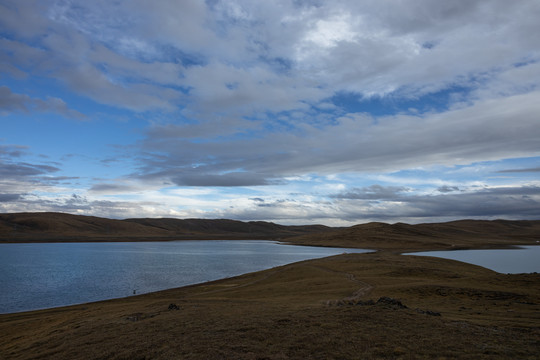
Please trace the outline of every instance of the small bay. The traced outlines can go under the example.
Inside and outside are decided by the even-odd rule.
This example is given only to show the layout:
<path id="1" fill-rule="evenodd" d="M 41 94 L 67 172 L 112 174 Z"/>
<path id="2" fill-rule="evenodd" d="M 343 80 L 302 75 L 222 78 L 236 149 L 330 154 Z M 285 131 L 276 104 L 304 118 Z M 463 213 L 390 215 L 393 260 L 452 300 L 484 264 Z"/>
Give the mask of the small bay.
<path id="1" fill-rule="evenodd" d="M 402 255 L 432 256 L 460 261 L 484 267 L 500 273 L 527 273 L 540 272 L 540 246 L 521 246 L 513 249 L 492 249 L 470 250 L 431 251 L 426 252 L 408 253 Z"/>
<path id="2" fill-rule="evenodd" d="M 123 297 L 167 289 L 234 276 L 304 260 L 340 254 L 346 252 L 367 252 L 371 250 L 283 245 L 272 241 L 228 240 L 196 241 L 83 243 L 40 243 L 0 244 L 0 313 L 8 313 L 55 307 Z"/>

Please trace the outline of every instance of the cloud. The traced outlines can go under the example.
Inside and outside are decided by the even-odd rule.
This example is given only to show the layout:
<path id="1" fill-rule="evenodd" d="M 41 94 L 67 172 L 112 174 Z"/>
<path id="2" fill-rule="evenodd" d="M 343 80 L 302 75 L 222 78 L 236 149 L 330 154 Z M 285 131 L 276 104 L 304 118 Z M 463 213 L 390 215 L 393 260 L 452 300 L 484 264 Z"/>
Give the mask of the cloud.
<path id="1" fill-rule="evenodd" d="M 83 119 L 87 116 L 75 110 L 68 108 L 67 104 L 62 99 L 50 97 L 44 100 L 30 97 L 27 95 L 14 93 L 6 86 L 0 86 L 0 114 L 4 114 L 12 112 L 35 112 L 33 111 L 42 112 L 53 112 L 64 116 L 68 118 Z"/>
<path id="2" fill-rule="evenodd" d="M 92 185 L 88 191 L 92 194 L 111 194 L 128 193 L 136 191 L 141 189 L 133 185 L 117 183 L 99 183 Z"/>
<path id="3" fill-rule="evenodd" d="M 438 188 L 437 191 L 441 193 L 448 193 L 460 190 L 458 186 L 453 186 L 443 185 Z"/>
<path id="4" fill-rule="evenodd" d="M 135 176 L 158 175 L 166 179 L 175 178 L 177 184 L 198 185 L 216 185 L 219 179 L 226 179 L 219 174 L 241 171 L 243 179 L 283 179 L 288 176 L 311 173 L 328 174 L 339 172 L 389 172 L 409 168 L 439 165 L 452 166 L 458 164 L 467 165 L 475 162 L 540 155 L 537 139 L 540 138 L 537 116 L 540 111 L 540 105 L 537 101 L 540 91 L 493 100 L 479 101 L 469 106 L 459 107 L 445 112 L 420 115 L 399 115 L 374 118 L 364 114 L 352 114 L 348 117 L 342 117 L 338 123 L 320 127 L 301 125 L 289 132 L 277 131 L 246 138 L 239 134 L 223 138 L 217 137 L 199 141 L 183 135 L 183 126 L 168 125 L 163 128 L 155 126 L 141 143 L 147 155 L 142 161 L 142 168 Z M 208 175 L 213 181 L 197 180 Z M 264 184 L 263 180 L 257 180 L 253 184 Z"/>
<path id="5" fill-rule="evenodd" d="M 11 202 L 19 200 L 21 198 L 21 194 L 1 194 L 0 192 L 0 202 Z"/>
<path id="6" fill-rule="evenodd" d="M 27 146 L 15 145 L 0 145 L 0 189 L 2 189 L 3 202 L 8 203 L 13 201 L 17 202 L 24 196 L 33 192 L 47 192 L 51 190 L 51 185 L 59 182 L 76 178 L 77 177 L 52 176 L 62 170 L 58 167 L 47 164 L 41 164 L 32 162 L 24 161 L 25 156 L 31 155 Z"/>
<path id="7" fill-rule="evenodd" d="M 212 218 L 226 217 L 241 220 L 264 220 L 287 224 L 322 223 L 335 226 L 346 226 L 373 221 L 418 223 L 423 222 L 439 222 L 466 218 L 477 219 L 539 219 L 540 186 L 526 186 L 491 188 L 472 188 L 467 191 L 450 193 L 420 194 L 413 189 L 403 192 L 393 187 L 374 185 L 364 188 L 359 188 L 330 195 L 328 198 L 318 198 L 305 196 L 273 199 L 251 199 L 251 204 L 232 205 L 226 208 L 205 212 L 204 216 Z M 381 196 L 373 194 L 375 189 Z"/>
<path id="8" fill-rule="evenodd" d="M 17 158 L 21 157 L 25 153 L 28 148 L 27 146 L 17 145 L 0 145 L 0 158 L 4 158 L 8 159 L 13 158 Z"/>
<path id="9" fill-rule="evenodd" d="M 66 156 L 41 165 L 24 147 L 0 147 L 0 183 L 10 187 L 3 194 L 24 194 L 2 205 L 81 212 L 120 214 L 128 202 L 104 200 L 99 196 L 133 198 L 133 208 L 153 214 L 168 214 L 183 206 L 170 203 L 168 209 L 132 196 L 178 188 L 187 193 L 198 187 L 218 187 L 215 201 L 202 210 L 197 196 L 181 198 L 194 206 L 182 214 L 228 215 L 243 219 L 333 219 L 343 216 L 350 222 L 368 215 L 378 219 L 397 219 L 401 213 L 413 220 L 455 215 L 442 202 L 454 206 L 456 214 L 476 216 L 482 203 L 495 199 L 502 205 L 527 217 L 527 203 L 536 205 L 537 197 L 528 187 L 502 183 L 503 174 L 524 178 L 539 171 L 531 159 L 516 166 L 510 159 L 540 157 L 538 115 L 540 111 L 540 37 L 540 3 L 526 0 L 435 2 L 428 0 L 406 0 L 398 2 L 337 0 L 332 2 L 283 0 L 267 2 L 244 0 L 219 1 L 104 1 L 4 0 L 0 5 L 0 70 L 7 83 L 0 88 L 0 114 L 22 115 L 43 111 L 81 120 L 83 113 L 93 113 L 96 120 L 84 128 L 104 141 L 79 147 L 95 160 L 91 168 L 83 170 Z M 368 185 L 367 181 L 414 168 L 439 178 L 427 196 L 405 180 L 392 182 L 396 186 Z M 478 184 L 491 185 L 488 191 L 459 182 L 458 167 L 482 162 L 506 160 L 505 168 L 492 167 L 489 180 L 475 174 Z M 98 159 L 105 150 L 94 148 L 106 140 L 120 144 L 122 156 L 114 168 L 109 166 L 111 155 Z M 348 189 L 328 195 L 312 184 L 327 176 L 326 188 Z M 442 167 L 456 169 L 451 179 L 433 169 Z M 122 118 L 122 125 L 99 128 L 112 119 Z M 67 181 L 78 178 L 76 190 L 69 191 Z M 234 204 L 224 197 L 239 194 Z M 50 138 L 44 133 L 40 150 Z M 271 196 L 264 192 L 276 191 L 280 194 Z M 61 128 L 69 136 L 72 129 Z"/>
<path id="10" fill-rule="evenodd" d="M 36 176 L 37 175 L 42 175 L 56 172 L 60 170 L 59 168 L 52 166 L 48 165 L 36 164 L 24 163 L 26 162 L 12 163 L 0 162 L 0 176 L 4 179 L 13 179 Z"/>
<path id="11" fill-rule="evenodd" d="M 497 171 L 499 173 L 519 173 L 536 172 L 540 172 L 540 167 L 536 168 L 531 168 L 513 169 L 509 169 Z"/>
<path id="12" fill-rule="evenodd" d="M 397 193 L 392 197 L 379 196 L 367 199 L 363 195 L 366 189 L 356 189 L 347 193 L 339 193 L 332 197 L 342 200 L 337 203 L 345 216 L 354 222 L 359 220 L 368 218 L 386 221 L 408 221 L 412 222 L 425 221 L 438 221 L 465 218 L 479 218 L 490 219 L 497 218 L 520 219 L 537 219 L 540 215 L 540 187 L 532 185 L 533 186 L 525 186 L 471 189 L 467 191 L 434 194 L 430 195 Z M 380 200 L 376 202 L 370 200 Z"/>
<path id="13" fill-rule="evenodd" d="M 410 189 L 406 187 L 396 186 L 390 186 L 373 185 L 363 188 L 354 188 L 349 191 L 333 195 L 331 197 L 339 199 L 351 199 L 374 200 L 390 200 L 394 199 L 404 192 L 410 191 Z"/>
<path id="14" fill-rule="evenodd" d="M 85 196 L 76 194 L 65 194 L 61 193 L 44 195 L 30 194 L 26 193 L 21 195 L 17 198 L 0 195 L 0 212 L 40 212 L 44 211 L 63 212 L 81 215 L 86 215 L 120 219 L 138 217 L 142 214 L 151 217 L 171 217 L 178 216 L 177 212 L 167 208 L 156 202 L 144 201 L 118 201 L 112 200 L 90 199 Z"/>
<path id="15" fill-rule="evenodd" d="M 215 186 L 222 187 L 245 186 L 269 185 L 269 181 L 265 175 L 245 172 L 231 172 L 223 174 L 192 174 L 180 172 L 180 175 L 171 179 L 176 184 L 179 186 Z"/>
<path id="16" fill-rule="evenodd" d="M 340 92 L 352 92 L 364 97 L 380 96 L 394 92 L 403 96 L 418 96 L 461 84 L 474 83 L 474 77 L 509 67 L 529 59 L 538 59 L 539 42 L 534 35 L 540 30 L 536 17 L 540 10 L 537 2 L 513 1 L 511 5 L 504 1 L 434 4 L 428 1 L 406 1 L 391 5 L 370 1 L 340 1 L 329 3 L 282 1 L 277 4 L 246 1 L 222 2 L 184 1 L 180 9 L 177 2 L 163 1 L 151 5 L 144 1 L 27 3 L 7 1 L 0 19 L 7 32 L 16 35 L 12 40 L 2 39 L 11 49 L 3 54 L 7 64 L 18 70 L 56 78 L 74 90 L 99 102 L 136 111 L 159 109 L 170 111 L 181 105 L 195 112 L 209 110 L 231 111 L 253 116 L 263 109 L 274 113 L 294 109 L 306 109 L 306 105 L 325 101 Z M 22 39 L 33 38 L 35 45 L 22 44 Z M 40 37 L 46 31 L 48 36 Z"/>
<path id="17" fill-rule="evenodd" d="M 65 16 L 54 14 L 57 9 L 53 9 L 49 13 L 54 15 L 48 19 L 46 29 L 35 28 L 35 40 L 32 45 L 25 43 L 26 38 L 0 39 L 5 50 L 0 55 L 9 67 L 4 66 L 8 72 L 19 77 L 30 74 L 52 78 L 67 86 L 70 90 L 101 103 L 135 111 L 146 111 L 151 109 L 172 110 L 176 108 L 174 105 L 181 96 L 181 92 L 171 87 L 178 84 L 181 66 L 168 62 L 134 60 L 126 56 L 110 50 L 94 37 L 99 31 L 95 34 L 73 31 L 76 22 L 67 21 Z M 42 14 L 35 13 L 41 6 L 29 7 L 14 3 L 10 6 L 16 10 L 11 12 L 13 17 L 20 20 L 28 18 L 38 17 Z M 17 34 L 21 34 L 19 27 L 8 21 L 8 26 Z M 49 33 L 44 38 L 38 35 L 43 32 Z M 50 104 L 54 107 L 58 107 L 62 104 Z M 68 8 L 71 4 L 65 3 Z"/>

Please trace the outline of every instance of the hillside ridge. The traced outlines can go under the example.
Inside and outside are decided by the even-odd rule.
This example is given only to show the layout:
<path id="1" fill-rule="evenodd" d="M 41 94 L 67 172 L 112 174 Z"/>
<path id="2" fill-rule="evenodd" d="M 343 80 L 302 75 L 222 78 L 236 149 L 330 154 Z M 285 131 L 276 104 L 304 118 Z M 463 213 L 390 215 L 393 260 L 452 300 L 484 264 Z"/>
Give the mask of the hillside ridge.
<path id="1" fill-rule="evenodd" d="M 8 213 L 0 214 L 0 242 L 9 242 L 68 241 L 120 241 L 204 239 L 279 239 L 317 232 L 324 232 L 333 229 L 322 225 L 288 226 L 263 221 L 247 222 L 225 219 L 185 219 L 163 218 L 132 218 L 120 220 L 81 215 L 47 212 L 41 213 Z"/>
<path id="2" fill-rule="evenodd" d="M 426 249 L 463 249 L 482 246 L 487 248 L 500 247 L 507 247 L 517 242 L 525 245 L 540 244 L 540 220 L 472 220 L 468 219 L 439 223 L 424 223 L 416 224 L 371 222 L 344 228 L 334 228 L 322 225 L 283 225 L 262 221 L 252 221 L 246 222 L 228 219 L 131 218 L 120 220 L 90 216 L 48 212 L 41 213 L 8 213 L 0 214 L 0 242 L 67 242 L 90 241 L 134 241 L 247 239 L 258 240 L 281 240 L 300 245 L 311 245 L 366 248 L 382 250 L 394 250 L 398 248 L 409 251 L 418 251 Z"/>

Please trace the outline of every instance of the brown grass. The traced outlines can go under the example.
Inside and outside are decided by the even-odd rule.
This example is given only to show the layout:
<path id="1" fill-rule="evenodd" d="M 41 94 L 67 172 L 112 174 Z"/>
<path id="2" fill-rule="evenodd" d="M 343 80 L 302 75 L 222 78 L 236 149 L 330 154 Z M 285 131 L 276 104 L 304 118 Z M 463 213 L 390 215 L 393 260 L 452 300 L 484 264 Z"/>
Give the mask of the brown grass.
<path id="1" fill-rule="evenodd" d="M 122 299 L 25 313 L 0 315 L 0 357 L 7 359 L 302 359 L 445 359 L 453 358 L 476 359 L 537 359 L 540 346 L 540 274 L 503 275 L 483 268 L 454 261 L 423 257 L 397 255 L 383 252 L 367 254 L 349 254 L 302 262 L 228 279 Z M 368 299 L 376 301 L 381 297 L 397 298 L 406 308 L 384 303 L 369 305 Z M 169 304 L 176 304 L 180 310 L 169 310 Z"/>
<path id="2" fill-rule="evenodd" d="M 462 221 L 442 224 L 394 225 L 374 223 L 288 239 L 291 243 L 380 249 L 377 253 L 343 255 L 301 262 L 228 279 L 127 298 L 32 312 L 0 315 L 0 359 L 454 359 L 538 359 L 540 351 L 540 274 L 503 275 L 477 266 L 437 258 L 399 255 L 402 251 L 445 249 L 507 247 L 516 244 L 535 244 L 540 238 L 540 222 Z M 169 231 L 186 231 L 187 225 L 210 232 L 246 230 L 244 224 L 221 222 L 186 222 L 143 220 L 131 224 L 103 221 L 97 218 L 61 217 L 65 233 L 82 229 L 85 222 L 95 222 L 96 227 L 87 234 L 103 232 L 102 224 L 117 225 L 118 234 L 144 226 L 143 236 L 153 227 L 165 225 Z M 6 221 L 4 230 L 12 232 L 15 221 L 39 221 L 24 225 L 32 229 L 49 226 L 58 233 L 58 216 L 43 218 L 29 217 Z M 264 227 L 269 234 L 272 224 L 255 224 Z M 377 302 L 383 296 L 392 300 Z M 305 231 L 301 228 L 285 230 Z M 184 230 L 175 229 L 182 224 Z"/>
<path id="3" fill-rule="evenodd" d="M 147 241 L 213 239 L 276 239 L 317 232 L 321 233 L 332 229 L 322 225 L 288 226 L 259 221 L 246 222 L 224 219 L 196 219 L 148 218 L 119 220 L 88 216 L 48 212 L 39 213 L 12 213 L 0 214 L 0 242 L 36 242 L 119 241 Z"/>
<path id="4" fill-rule="evenodd" d="M 411 225 L 400 223 L 395 224 L 375 223 L 362 224 L 343 229 L 289 238 L 287 241 L 295 244 L 367 248 L 397 252 L 414 251 L 495 248 L 507 248 L 517 244 L 524 245 L 537 245 L 540 238 L 540 221 L 510 221 L 500 220 L 492 221 L 470 220 L 462 220 L 444 223 L 432 223 Z"/>

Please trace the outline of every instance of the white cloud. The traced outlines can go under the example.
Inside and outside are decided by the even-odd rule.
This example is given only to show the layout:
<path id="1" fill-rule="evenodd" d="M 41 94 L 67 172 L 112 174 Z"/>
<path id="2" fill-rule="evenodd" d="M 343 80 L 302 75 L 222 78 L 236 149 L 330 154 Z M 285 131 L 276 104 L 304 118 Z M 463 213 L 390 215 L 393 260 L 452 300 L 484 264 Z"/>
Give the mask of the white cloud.
<path id="1" fill-rule="evenodd" d="M 156 214 L 231 215 L 241 219 L 328 220 L 344 214 L 347 222 L 369 212 L 373 217 L 395 219 L 401 213 L 411 219 L 426 216 L 425 208 L 443 212 L 431 200 L 448 200 L 462 215 L 478 213 L 460 206 L 458 192 L 475 182 L 510 187 L 500 179 L 490 180 L 477 162 L 540 156 L 540 103 L 540 2 L 516 0 L 434 2 L 430 0 L 389 2 L 371 0 L 305 1 L 281 0 L 264 2 L 247 0 L 187 1 L 19 1 L 5 0 L 0 5 L 0 70 L 8 83 L 0 89 L 0 112 L 14 118 L 20 113 L 49 112 L 77 118 L 91 108 L 92 114 L 112 110 L 129 123 L 137 123 L 136 129 L 125 126 L 116 134 L 129 153 L 130 174 L 115 180 L 109 172 L 89 181 L 86 201 L 75 202 L 67 191 L 56 189 L 47 175 L 70 178 L 60 166 L 18 159 L 14 150 L 0 164 L 10 183 L 10 191 L 2 195 L 4 207 L 15 201 L 36 209 L 49 208 L 92 212 L 112 210 L 107 214 L 120 214 L 125 209 L 124 198 L 133 200 L 135 210 Z M 417 202 L 382 201 L 376 205 L 334 198 L 330 200 L 325 195 L 369 187 L 370 180 L 385 178 L 399 189 L 413 187 Z M 429 184 L 415 189 L 423 180 L 389 175 L 393 172 L 431 168 Z M 511 195 L 491 192 L 524 217 L 523 199 L 514 203 Z M 190 192 L 199 186 L 220 187 L 212 201 Z M 158 190 L 177 186 L 185 193 L 167 202 Z M 385 116 L 369 114 L 376 101 L 399 104 L 384 110 Z M 64 194 L 57 202 L 35 189 Z M 489 176 L 525 176 L 528 172 L 494 173 Z M 227 198 L 225 189 L 238 188 L 240 195 Z M 246 201 L 245 188 L 262 201 Z M 372 189 L 372 196 L 391 193 L 390 189 Z M 28 186 L 26 192 L 13 185 L 16 179 Z M 539 168 L 530 159 L 522 169 Z M 132 135 L 135 131 L 145 137 L 141 140 Z M 438 197 L 427 197 L 430 191 L 438 193 Z M 152 197 L 167 205 L 154 204 Z M 447 169 L 437 174 L 436 167 Z"/>
<path id="2" fill-rule="evenodd" d="M 538 3 L 529 1 L 464 2 L 437 4 L 428 1 L 389 3 L 369 1 L 355 2 L 345 1 L 317 4 L 281 1 L 271 4 L 247 1 L 217 1 L 211 5 L 200 1 L 118 2 L 53 2 L 47 19 L 33 7 L 11 2 L 6 11 L 16 20 L 2 19 L 8 31 L 36 36 L 48 27 L 50 33 L 35 47 L 26 46 L 25 52 L 43 53 L 39 57 L 24 55 L 21 48 L 11 55 L 14 66 L 25 72 L 24 63 L 33 58 L 31 65 L 34 70 L 42 69 L 59 78 L 75 90 L 100 102 L 139 111 L 153 108 L 172 109 L 179 105 L 180 93 L 176 90 L 159 88 L 155 85 L 172 84 L 190 89 L 188 101 L 183 101 L 184 106 L 200 110 L 210 106 L 210 110 L 244 107 L 242 115 L 253 115 L 262 110 L 273 112 L 304 108 L 302 104 L 322 101 L 340 91 L 351 91 L 366 96 L 384 95 L 399 90 L 402 95 L 415 96 L 440 90 L 456 84 L 469 86 L 471 78 L 524 61 L 539 58 L 540 43 L 535 35 L 540 29 L 536 20 L 540 10 Z M 23 31 L 19 23 L 39 17 L 38 24 Z M 190 57 L 198 67 L 185 70 L 181 63 Z"/>
<path id="3" fill-rule="evenodd" d="M 418 116 L 403 115 L 391 116 L 375 120 L 363 115 L 358 123 L 355 116 L 345 117 L 338 124 L 319 128 L 304 126 L 304 131 L 285 133 L 280 132 L 270 133 L 264 137 L 251 139 L 211 140 L 207 142 L 192 142 L 182 138 L 180 131 L 176 141 L 162 141 L 150 132 L 146 148 L 159 152 L 159 161 L 150 158 L 145 171 L 150 174 L 158 174 L 166 178 L 176 178 L 213 175 L 214 176 L 239 169 L 245 172 L 246 179 L 255 176 L 259 179 L 272 179 L 309 173 L 329 174 L 343 172 L 388 172 L 421 166 L 468 164 L 475 162 L 540 155 L 540 149 L 537 141 L 540 137 L 538 92 L 533 92 L 501 99 L 480 101 L 470 106 L 441 113 Z"/>

